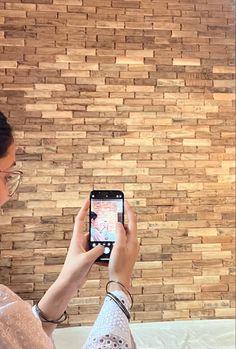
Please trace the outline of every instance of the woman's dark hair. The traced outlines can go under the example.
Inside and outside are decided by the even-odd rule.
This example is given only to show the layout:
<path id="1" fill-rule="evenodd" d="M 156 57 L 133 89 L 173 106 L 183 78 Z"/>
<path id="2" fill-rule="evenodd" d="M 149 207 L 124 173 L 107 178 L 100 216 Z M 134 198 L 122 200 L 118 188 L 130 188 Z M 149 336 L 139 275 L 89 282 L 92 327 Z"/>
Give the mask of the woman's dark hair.
<path id="1" fill-rule="evenodd" d="M 2 158 L 7 155 L 7 151 L 9 147 L 13 142 L 13 137 L 12 128 L 8 122 L 6 117 L 1 111 L 0 113 L 0 158 Z"/>
<path id="2" fill-rule="evenodd" d="M 90 216 L 90 220 L 95 220 L 97 218 L 97 214 L 95 212 L 91 211 Z"/>

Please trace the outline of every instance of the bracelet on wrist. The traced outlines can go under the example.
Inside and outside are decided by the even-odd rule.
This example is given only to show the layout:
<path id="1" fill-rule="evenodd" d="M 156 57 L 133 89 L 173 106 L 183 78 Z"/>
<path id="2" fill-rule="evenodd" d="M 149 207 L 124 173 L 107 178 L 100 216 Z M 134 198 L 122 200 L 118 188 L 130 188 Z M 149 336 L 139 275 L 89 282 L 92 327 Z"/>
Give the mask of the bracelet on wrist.
<path id="1" fill-rule="evenodd" d="M 113 293 L 107 292 L 107 296 L 115 302 L 125 315 L 127 318 L 129 322 L 130 320 L 130 314 L 129 312 L 124 305 L 119 299 L 120 298 L 116 297 Z"/>
<path id="2" fill-rule="evenodd" d="M 133 304 L 133 298 L 130 292 L 129 291 L 121 282 L 113 280 L 111 280 L 107 282 L 106 287 L 106 293 L 108 293 L 109 285 L 113 283 L 115 283 L 119 285 L 125 292 L 126 293 L 129 295 L 131 302 L 130 310 L 132 308 Z"/>
<path id="3" fill-rule="evenodd" d="M 38 304 L 35 304 L 34 308 L 40 320 L 43 322 L 55 324 L 59 324 L 65 321 L 68 317 L 68 315 L 66 311 L 64 311 L 64 312 L 59 318 L 55 320 L 49 319 L 47 317 L 42 311 L 39 307 Z"/>

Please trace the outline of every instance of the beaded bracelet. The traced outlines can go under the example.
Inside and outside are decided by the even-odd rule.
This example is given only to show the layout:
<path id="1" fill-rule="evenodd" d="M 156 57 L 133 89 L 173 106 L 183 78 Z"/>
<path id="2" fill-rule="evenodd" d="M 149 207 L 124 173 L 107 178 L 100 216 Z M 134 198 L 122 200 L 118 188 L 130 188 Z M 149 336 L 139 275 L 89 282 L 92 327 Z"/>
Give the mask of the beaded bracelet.
<path id="1" fill-rule="evenodd" d="M 132 308 L 133 304 L 133 298 L 130 292 L 129 291 L 121 282 L 113 280 L 110 280 L 106 285 L 106 291 L 108 294 L 108 286 L 112 283 L 116 283 L 120 285 L 125 291 L 129 296 L 131 300 L 131 305 L 130 309 Z"/>
<path id="2" fill-rule="evenodd" d="M 119 298 L 114 295 L 113 293 L 107 292 L 107 296 L 113 300 L 123 312 L 126 316 L 128 320 L 129 322 L 130 320 L 130 314 L 124 305 L 119 299 Z"/>
<path id="3" fill-rule="evenodd" d="M 38 304 L 35 304 L 34 309 L 35 307 L 35 310 L 39 317 L 42 322 L 52 323 L 55 324 L 59 324 L 65 321 L 68 317 L 68 315 L 66 311 L 64 311 L 64 313 L 56 320 L 51 320 L 46 317 L 46 316 L 39 307 Z"/>

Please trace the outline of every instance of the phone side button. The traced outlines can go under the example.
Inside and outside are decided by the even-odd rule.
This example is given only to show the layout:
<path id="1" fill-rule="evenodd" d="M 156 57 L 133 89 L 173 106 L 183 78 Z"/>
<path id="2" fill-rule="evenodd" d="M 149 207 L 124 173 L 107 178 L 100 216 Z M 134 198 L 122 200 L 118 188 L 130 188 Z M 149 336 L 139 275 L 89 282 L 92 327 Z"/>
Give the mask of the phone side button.
<path id="1" fill-rule="evenodd" d="M 104 254 L 109 254 L 110 252 L 110 248 L 109 247 L 105 247 L 104 252 Z"/>

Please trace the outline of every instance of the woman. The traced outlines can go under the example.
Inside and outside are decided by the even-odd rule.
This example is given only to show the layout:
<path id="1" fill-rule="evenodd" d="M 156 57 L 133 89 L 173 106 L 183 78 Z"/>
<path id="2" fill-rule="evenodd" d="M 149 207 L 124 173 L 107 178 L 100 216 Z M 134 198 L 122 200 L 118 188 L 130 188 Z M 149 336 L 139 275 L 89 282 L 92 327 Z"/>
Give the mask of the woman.
<path id="1" fill-rule="evenodd" d="M 62 322 L 67 316 L 65 310 L 70 300 L 84 284 L 88 277 L 89 270 L 98 257 L 103 254 L 104 247 L 99 245 L 88 252 L 88 234 L 83 234 L 83 224 L 88 211 L 90 201 L 86 200 L 76 218 L 70 245 L 65 262 L 57 279 L 45 294 L 38 304 L 31 309 L 30 305 L 22 300 L 6 286 L 0 284 L 0 349 L 53 349 L 52 333 L 58 323 Z M 117 239 L 112 252 L 108 268 L 110 281 L 107 286 L 107 297 L 83 349 L 114 348 L 135 348 L 128 322 L 130 305 L 131 306 L 129 290 L 132 271 L 138 254 L 136 219 L 131 207 L 126 203 L 125 208 L 129 223 L 125 230 L 122 224 L 117 223 Z M 0 206 L 7 202 L 16 191 L 20 183 L 23 173 L 14 169 L 16 161 L 15 153 L 16 149 L 11 128 L 5 116 L 0 112 Z"/>

